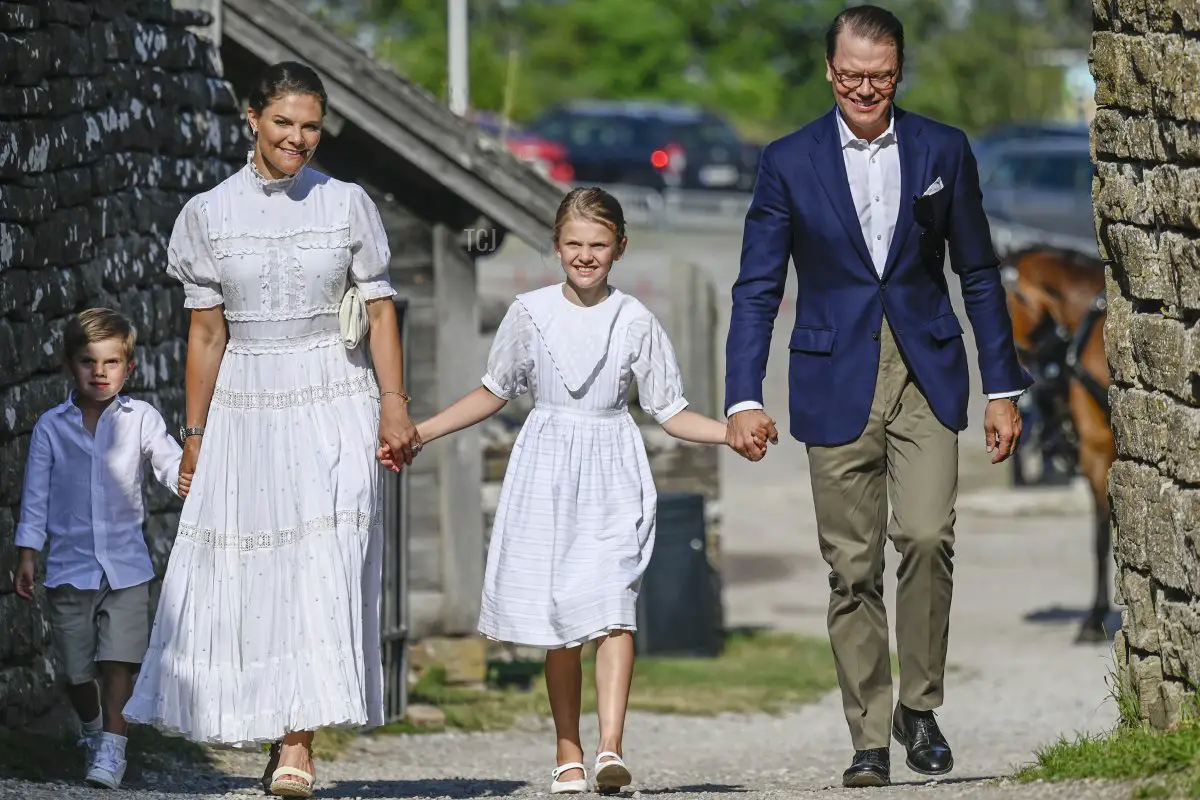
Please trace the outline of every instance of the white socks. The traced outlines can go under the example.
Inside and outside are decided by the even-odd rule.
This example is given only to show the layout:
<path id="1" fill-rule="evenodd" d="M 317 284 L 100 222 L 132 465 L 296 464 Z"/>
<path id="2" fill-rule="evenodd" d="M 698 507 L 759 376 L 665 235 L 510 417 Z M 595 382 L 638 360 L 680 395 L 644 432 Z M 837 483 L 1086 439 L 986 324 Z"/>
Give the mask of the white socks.
<path id="1" fill-rule="evenodd" d="M 83 722 L 82 727 L 83 731 L 88 734 L 99 734 L 103 728 L 103 715 L 102 713 L 93 720 L 89 722 Z"/>
<path id="2" fill-rule="evenodd" d="M 127 737 L 112 733 L 105 732 L 101 734 L 101 747 L 109 751 L 115 756 L 120 759 L 124 759 L 127 741 Z"/>

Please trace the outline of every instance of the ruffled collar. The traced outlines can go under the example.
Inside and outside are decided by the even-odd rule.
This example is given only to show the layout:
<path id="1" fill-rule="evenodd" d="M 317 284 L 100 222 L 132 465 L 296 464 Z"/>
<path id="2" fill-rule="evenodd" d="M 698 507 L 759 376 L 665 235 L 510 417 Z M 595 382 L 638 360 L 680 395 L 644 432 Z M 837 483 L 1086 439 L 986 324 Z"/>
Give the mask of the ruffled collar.
<path id="1" fill-rule="evenodd" d="M 276 179 L 267 178 L 259 171 L 254 163 L 254 151 L 252 148 L 247 155 L 247 171 L 254 183 L 258 185 L 264 193 L 269 194 L 288 191 L 297 182 L 307 165 L 301 167 L 295 174 Z"/>

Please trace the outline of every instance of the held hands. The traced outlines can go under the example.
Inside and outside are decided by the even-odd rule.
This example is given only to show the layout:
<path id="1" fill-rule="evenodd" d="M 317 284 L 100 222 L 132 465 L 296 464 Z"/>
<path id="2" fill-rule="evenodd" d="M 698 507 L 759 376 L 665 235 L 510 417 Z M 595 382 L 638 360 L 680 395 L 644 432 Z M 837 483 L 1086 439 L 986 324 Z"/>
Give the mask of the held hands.
<path id="1" fill-rule="evenodd" d="M 379 430 L 380 445 L 376 452 L 376 457 L 385 468 L 394 473 L 399 473 L 404 466 L 411 465 L 414 457 L 422 449 L 422 442 L 415 426 L 409 416 L 406 403 L 398 397 L 389 394 L 382 397 Z"/>
<path id="2" fill-rule="evenodd" d="M 987 452 L 993 454 L 992 460 L 993 464 L 1006 460 L 1016 451 L 1022 431 L 1022 420 L 1016 404 L 1006 398 L 997 398 L 989 401 L 986 407 L 984 424 L 985 430 L 985 440 Z"/>
<path id="3" fill-rule="evenodd" d="M 761 410 L 749 409 L 735 413 L 728 421 L 726 444 L 741 455 L 753 462 L 761 460 L 766 454 L 768 441 L 772 444 L 778 444 L 778 434 L 774 420 Z"/>
<path id="4" fill-rule="evenodd" d="M 190 490 L 190 485 L 194 475 L 200 452 L 203 435 L 192 435 L 185 440 L 179 469 L 178 488 L 180 497 L 186 498 Z"/>

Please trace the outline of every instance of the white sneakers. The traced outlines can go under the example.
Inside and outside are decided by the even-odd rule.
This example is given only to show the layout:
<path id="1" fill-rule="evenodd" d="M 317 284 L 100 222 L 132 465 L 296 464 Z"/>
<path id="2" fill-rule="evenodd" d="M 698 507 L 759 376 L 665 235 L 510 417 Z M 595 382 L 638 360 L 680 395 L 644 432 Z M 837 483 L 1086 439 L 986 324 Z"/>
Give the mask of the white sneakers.
<path id="1" fill-rule="evenodd" d="M 85 779 L 89 784 L 110 789 L 119 788 L 127 766 L 127 761 L 125 757 L 126 737 L 110 733 L 102 733 L 98 738 L 98 744 L 91 758 L 90 766 Z"/>

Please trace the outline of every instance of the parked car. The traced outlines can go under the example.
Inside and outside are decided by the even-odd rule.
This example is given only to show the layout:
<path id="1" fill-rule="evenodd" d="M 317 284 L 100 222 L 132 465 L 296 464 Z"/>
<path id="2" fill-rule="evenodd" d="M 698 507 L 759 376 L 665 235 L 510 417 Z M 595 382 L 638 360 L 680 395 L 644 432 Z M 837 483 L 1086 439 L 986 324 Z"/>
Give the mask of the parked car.
<path id="1" fill-rule="evenodd" d="M 744 192 L 752 189 L 756 176 L 760 147 L 743 141 L 731 125 L 719 115 L 689 106 L 656 102 L 576 101 L 549 110 L 528 126 L 532 133 L 564 145 L 577 182 L 636 185 L 657 189 L 671 188 Z"/>
<path id="2" fill-rule="evenodd" d="M 511 123 L 506 126 L 502 125 L 502 121 L 497 115 L 481 112 L 473 115 L 471 119 L 480 128 L 496 138 L 503 138 L 506 146 L 515 156 L 532 164 L 552 180 L 568 184 L 574 181 L 574 171 L 567 157 L 567 150 L 562 144 L 548 140 Z"/>
<path id="3" fill-rule="evenodd" d="M 1092 180 L 1095 172 L 1086 136 L 1052 136 L 1024 139 L 1014 138 L 986 148 L 980 158 L 980 178 L 984 208 L 995 233 L 1007 226 L 1016 229 L 1025 238 L 1029 232 L 1048 234 L 1047 238 L 1073 244 L 1081 252 L 1094 255 L 1097 250 L 1092 198 Z"/>
<path id="4" fill-rule="evenodd" d="M 988 149 L 1014 140 L 1067 138 L 1074 139 L 1083 138 L 1086 142 L 1090 135 L 1090 127 L 1085 123 L 1079 123 L 1052 121 L 1033 121 L 1008 123 L 992 128 L 980 136 L 972 138 L 972 148 L 976 157 L 981 157 Z"/>

